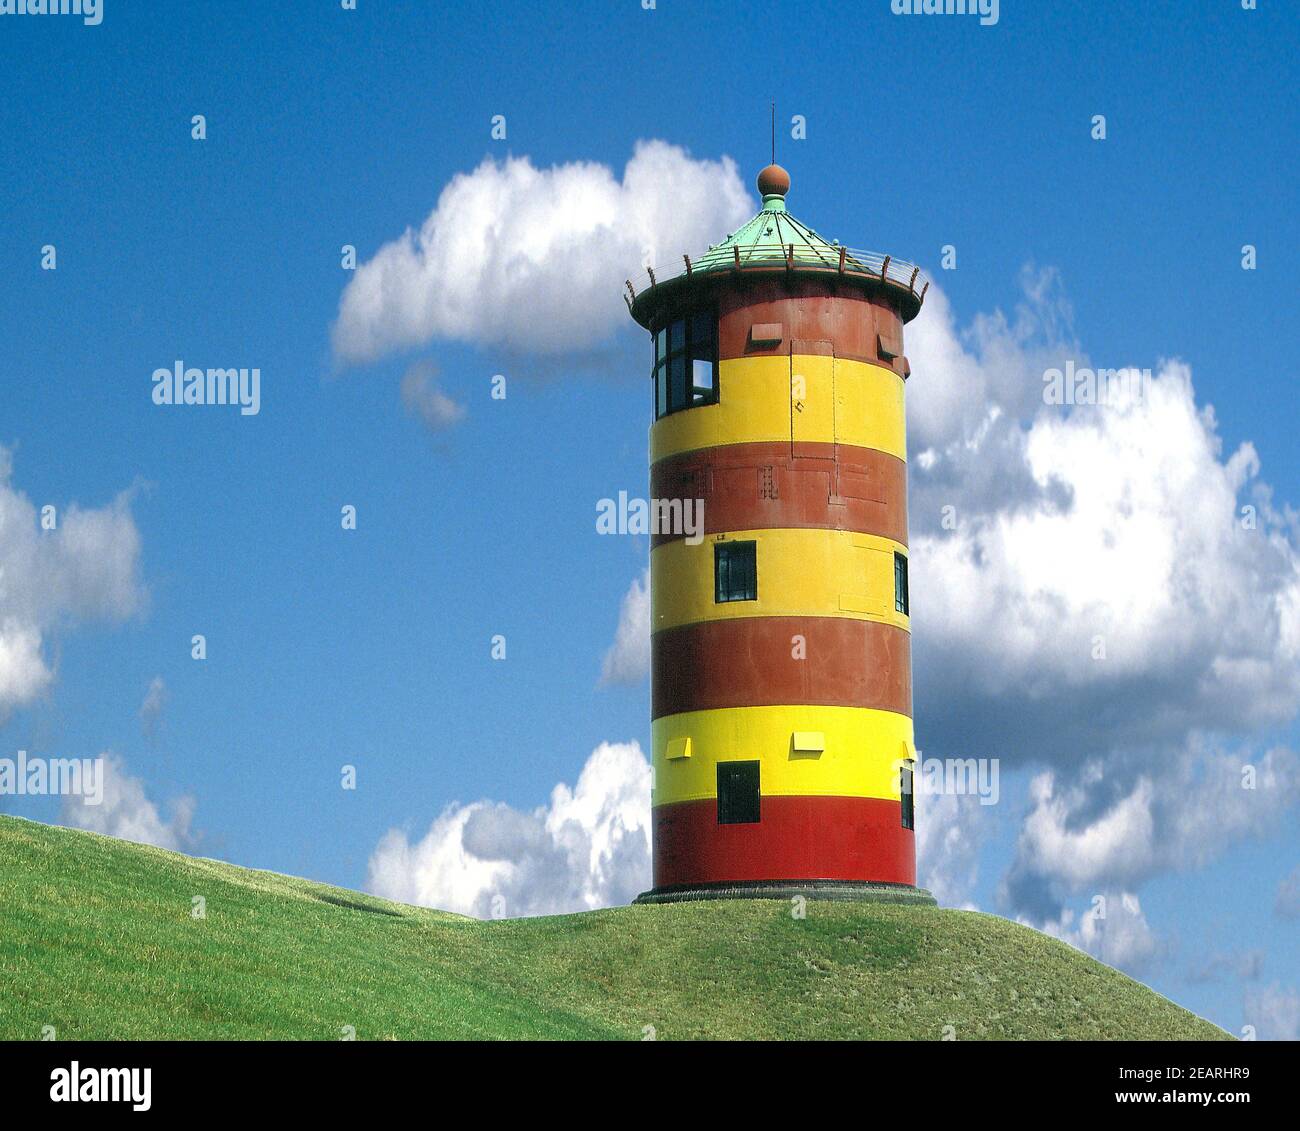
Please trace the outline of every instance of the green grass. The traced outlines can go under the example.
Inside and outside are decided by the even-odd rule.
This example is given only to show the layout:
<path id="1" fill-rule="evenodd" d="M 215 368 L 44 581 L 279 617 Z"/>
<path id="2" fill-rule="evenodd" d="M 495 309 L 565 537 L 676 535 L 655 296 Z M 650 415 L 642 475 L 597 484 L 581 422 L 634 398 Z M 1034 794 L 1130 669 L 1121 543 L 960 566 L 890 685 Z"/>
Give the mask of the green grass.
<path id="1" fill-rule="evenodd" d="M 942 1038 L 948 1025 L 958 1039 L 1052 1038 L 1227 1039 L 1226 1034 L 1127 977 L 1048 937 L 995 916 L 941 909 L 809 902 L 805 920 L 793 919 L 789 905 L 769 900 L 621 908 L 567 916 L 490 923 L 391 903 L 354 892 L 8 817 L 0 817 L 0 1039 L 37 1039 L 51 1025 L 60 1039 L 337 1039 L 352 1025 L 358 1039 L 477 1038 L 641 1038 L 650 1025 L 658 1038 Z M 191 916 L 194 896 L 206 899 L 206 919 Z"/>

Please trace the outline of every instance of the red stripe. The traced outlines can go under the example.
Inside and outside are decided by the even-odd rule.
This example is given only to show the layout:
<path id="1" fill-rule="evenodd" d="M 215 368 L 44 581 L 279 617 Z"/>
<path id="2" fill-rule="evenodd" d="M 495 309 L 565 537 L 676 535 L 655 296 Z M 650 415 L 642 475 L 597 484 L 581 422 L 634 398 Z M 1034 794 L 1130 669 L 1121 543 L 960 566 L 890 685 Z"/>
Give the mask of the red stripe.
<path id="1" fill-rule="evenodd" d="M 844 617 L 746 617 L 689 624 L 658 631 L 651 636 L 652 676 L 652 720 L 677 712 L 764 705 L 828 705 L 886 710 L 912 716 L 910 633 L 893 625 Z M 797 659 L 794 637 L 804 638 Z"/>
<path id="2" fill-rule="evenodd" d="M 915 884 L 914 832 L 902 828 L 900 802 L 879 799 L 842 797 L 766 796 L 761 799 L 761 821 L 755 824 L 718 825 L 714 798 L 659 806 L 654 809 L 654 883 L 657 888 L 694 884 L 753 881 L 842 880 Z"/>
<path id="3" fill-rule="evenodd" d="M 901 359 L 881 356 L 880 337 L 902 344 L 903 324 L 889 300 L 826 286 L 825 280 L 789 281 L 773 279 L 741 290 L 733 289 L 724 292 L 719 301 L 719 339 L 721 359 L 801 352 L 819 339 L 833 344 L 837 358 L 859 360 L 903 371 Z M 750 332 L 753 324 L 781 324 L 783 337 L 777 343 L 754 343 Z M 802 349 L 792 350 L 793 342 L 802 342 Z"/>
<path id="4" fill-rule="evenodd" d="M 773 528 L 822 528 L 874 534 L 907 544 L 907 470 L 904 461 L 888 453 L 854 445 L 785 441 L 721 445 L 664 457 L 651 466 L 651 497 L 658 500 L 703 500 L 704 534 L 739 530 Z M 652 533 L 652 547 L 686 535 L 684 528 Z"/>

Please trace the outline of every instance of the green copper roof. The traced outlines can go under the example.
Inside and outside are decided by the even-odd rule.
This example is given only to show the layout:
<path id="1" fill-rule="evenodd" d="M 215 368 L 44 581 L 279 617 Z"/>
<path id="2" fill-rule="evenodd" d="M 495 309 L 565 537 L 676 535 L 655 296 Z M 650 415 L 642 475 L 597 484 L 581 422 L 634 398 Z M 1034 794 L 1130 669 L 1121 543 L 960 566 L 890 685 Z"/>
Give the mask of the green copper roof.
<path id="1" fill-rule="evenodd" d="M 817 261 L 830 266 L 838 263 L 840 245 L 835 241 L 829 241 L 787 211 L 783 197 L 774 195 L 764 198 L 762 210 L 735 232 L 692 262 L 693 270 L 707 270 L 713 267 L 735 265 L 735 249 L 739 248 L 741 264 L 763 259 L 784 260 L 792 256 L 796 262 Z"/>
<path id="2" fill-rule="evenodd" d="M 885 293 L 898 305 L 905 322 L 919 311 L 928 283 L 913 264 L 877 253 L 850 249 L 824 237 L 792 215 L 785 206 L 790 176 L 778 166 L 768 166 L 757 178 L 763 206 L 753 218 L 697 258 L 684 253 L 678 263 L 657 269 L 648 268 L 638 287 L 628 280 L 626 301 L 634 318 L 645 326 L 653 317 L 653 311 L 663 302 L 669 302 L 684 289 L 729 272 L 780 272 L 809 273 L 833 272 L 847 284 Z"/>

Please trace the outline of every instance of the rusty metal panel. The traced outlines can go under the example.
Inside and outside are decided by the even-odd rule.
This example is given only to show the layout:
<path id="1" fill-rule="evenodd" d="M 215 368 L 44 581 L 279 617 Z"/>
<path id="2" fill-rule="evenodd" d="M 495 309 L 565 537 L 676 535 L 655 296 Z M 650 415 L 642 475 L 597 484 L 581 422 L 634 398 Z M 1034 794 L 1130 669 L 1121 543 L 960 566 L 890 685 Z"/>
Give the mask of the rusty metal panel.
<path id="1" fill-rule="evenodd" d="M 782 344 L 790 339 L 831 341 L 837 357 L 879 364 L 878 335 L 883 332 L 901 342 L 902 322 L 897 312 L 886 303 L 851 291 L 839 295 L 830 287 L 803 282 L 785 287 L 774 281 L 726 291 L 718 296 L 719 330 L 719 357 L 726 359 L 783 352 Z M 756 325 L 781 325 L 782 339 L 775 341 L 758 340 L 751 332 Z"/>
<path id="2" fill-rule="evenodd" d="M 754 529 L 821 527 L 877 535 L 907 545 L 906 465 L 902 460 L 874 449 L 821 443 L 798 445 L 794 452 L 783 442 L 730 445 L 685 453 L 658 461 L 651 469 L 651 495 L 658 499 L 705 498 L 705 534 Z M 654 533 L 651 545 L 660 545 L 682 535 L 678 533 Z M 831 472 L 838 470 L 838 485 L 831 480 Z"/>
<path id="3" fill-rule="evenodd" d="M 739 618 L 696 623 L 654 633 L 651 640 L 652 674 L 652 718 L 680 712 L 795 703 L 817 705 L 872 708 L 912 715 L 910 636 L 904 629 L 881 622 L 839 617 L 780 617 Z M 797 635 L 805 640 L 804 658 L 795 658 L 790 641 Z"/>

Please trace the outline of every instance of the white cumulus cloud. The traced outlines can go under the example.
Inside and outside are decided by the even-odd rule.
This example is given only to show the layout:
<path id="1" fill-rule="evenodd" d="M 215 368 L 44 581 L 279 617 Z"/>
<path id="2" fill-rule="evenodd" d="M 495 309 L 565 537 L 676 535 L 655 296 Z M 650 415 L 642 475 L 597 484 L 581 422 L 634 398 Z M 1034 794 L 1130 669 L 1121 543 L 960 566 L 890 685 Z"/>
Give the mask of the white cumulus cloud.
<path id="1" fill-rule="evenodd" d="M 1141 914 L 1123 901 L 1162 872 L 1200 867 L 1238 841 L 1272 833 L 1300 802 L 1298 758 L 1288 749 L 1254 750 L 1256 735 L 1300 711 L 1300 524 L 1292 507 L 1276 505 L 1252 445 L 1225 450 L 1212 407 L 1198 402 L 1190 366 L 1178 360 L 1090 357 L 1077 340 L 1058 273 L 1027 269 L 1014 313 L 980 314 L 960 329 L 944 295 L 932 287 L 922 314 L 908 327 L 912 611 L 918 741 L 932 753 L 999 756 L 1006 765 L 1038 766 L 1001 896 L 1009 910 L 1117 964 L 1136 967 L 1165 952 Z M 1102 404 L 1047 405 L 1044 374 L 1072 362 L 1076 368 L 1151 369 L 1150 381 Z M 964 891 L 974 873 L 945 842 L 961 845 L 971 833 L 952 799 L 940 799 L 932 813 L 945 827 L 919 830 L 923 877 L 945 892 Z M 1073 918 L 1069 900 L 1119 891 L 1120 919 Z"/>
<path id="2" fill-rule="evenodd" d="M 650 642 L 651 628 L 649 574 L 648 567 L 639 578 L 634 578 L 621 603 L 619 619 L 614 640 L 603 658 L 601 682 L 605 684 L 635 685 L 647 678 L 650 668 Z"/>
<path id="3" fill-rule="evenodd" d="M 556 784 L 548 804 L 527 813 L 490 800 L 446 807 L 421 839 L 412 842 L 402 830 L 392 829 L 380 840 L 369 861 L 367 890 L 386 898 L 485 918 L 529 916 L 573 912 L 626 903 L 650 885 L 650 767 L 637 743 L 601 743 L 588 758 L 574 787 Z"/>
<path id="4" fill-rule="evenodd" d="M 45 662 L 42 652 L 42 636 L 38 629 L 13 617 L 6 617 L 0 624 L 0 722 L 4 719 L 11 708 L 35 700 L 53 681 L 53 674 Z"/>
<path id="5" fill-rule="evenodd" d="M 1039 917 L 1055 916 L 1067 894 L 1087 893 L 1116 885 L 1132 889 L 1162 873 L 1202 867 L 1235 842 L 1275 832 L 1284 816 L 1300 803 L 1300 756 L 1280 746 L 1261 753 L 1221 750 L 1195 735 L 1185 749 L 1170 753 L 1120 753 L 1107 760 L 1088 763 L 1078 774 L 1040 773 L 1030 785 L 1030 808 L 1022 824 L 1013 863 L 1004 887 L 1013 907 Z"/>
<path id="6" fill-rule="evenodd" d="M 646 263 L 659 264 L 702 250 L 747 219 L 756 208 L 731 159 L 695 160 L 680 148 L 660 141 L 638 142 L 620 180 L 609 166 L 585 161 L 538 169 L 527 156 L 483 161 L 473 172 L 455 175 L 424 222 L 383 246 L 357 270 L 343 292 L 331 339 L 339 360 L 358 364 L 438 339 L 502 346 L 518 352 L 564 354 L 592 349 L 628 321 L 620 294 L 624 280 Z"/>
<path id="7" fill-rule="evenodd" d="M 981 847 L 994 819 L 990 809 L 981 805 L 978 795 L 953 792 L 929 792 L 927 775 L 916 776 L 916 847 L 918 886 L 930 891 L 941 906 L 977 910 L 970 897 L 976 885 Z"/>
<path id="8" fill-rule="evenodd" d="M 1014 322 L 986 315 L 960 336 L 939 293 L 910 331 L 909 424 L 914 419 L 911 516 L 918 721 L 927 716 L 942 729 L 927 734 L 930 747 L 970 741 L 998 746 L 1004 758 L 1082 758 L 1122 742 L 1181 741 L 1194 726 L 1247 730 L 1294 717 L 1300 702 L 1300 560 L 1289 518 L 1272 510 L 1256 453 L 1249 443 L 1225 454 L 1212 408 L 1197 405 L 1190 368 L 1176 360 L 1158 363 L 1144 395 L 1101 406 L 1056 407 L 1042 404 L 1044 361 L 1075 354 L 1077 347 L 1056 338 L 1062 319 L 1044 310 L 1042 287 Z M 954 384 L 962 390 L 961 402 L 950 404 Z"/>
<path id="9" fill-rule="evenodd" d="M 1137 896 L 1130 892 L 1106 891 L 1098 894 L 1087 911 L 1077 916 L 1072 909 L 1064 909 L 1056 920 L 1037 925 L 1041 929 L 1110 965 L 1135 973 L 1141 972 L 1166 949 L 1152 931 L 1146 919 Z"/>
<path id="10" fill-rule="evenodd" d="M 78 620 L 119 621 L 131 615 L 143 601 L 143 587 L 139 576 L 140 538 L 125 492 L 101 508 L 83 508 L 74 503 L 53 512 L 54 529 L 44 529 L 38 505 L 12 485 L 11 452 L 0 446 L 0 722 L 15 708 L 28 704 L 46 692 L 55 678 L 43 648 L 51 632 Z"/>
<path id="11" fill-rule="evenodd" d="M 177 851 L 191 850 L 198 841 L 191 829 L 195 806 L 195 800 L 187 794 L 170 802 L 170 817 L 164 818 L 157 805 L 147 797 L 143 780 L 130 774 L 121 758 L 110 752 L 102 755 L 103 792 L 100 804 L 92 804 L 80 797 L 66 797 L 61 814 L 61 823 L 115 837 Z"/>

